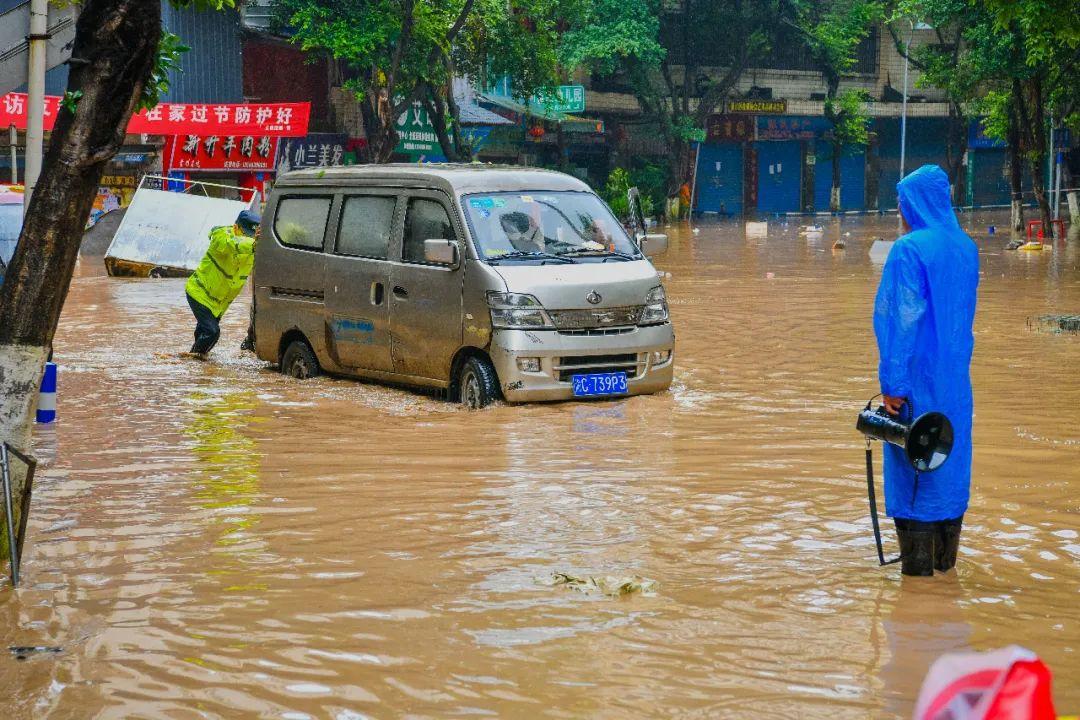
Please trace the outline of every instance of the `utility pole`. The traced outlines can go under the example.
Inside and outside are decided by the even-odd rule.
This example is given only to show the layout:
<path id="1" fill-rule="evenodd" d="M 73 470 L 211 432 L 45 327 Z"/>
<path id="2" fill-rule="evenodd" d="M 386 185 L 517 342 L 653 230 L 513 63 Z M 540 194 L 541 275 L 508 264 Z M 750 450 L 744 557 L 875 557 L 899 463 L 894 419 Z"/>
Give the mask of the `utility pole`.
<path id="1" fill-rule="evenodd" d="M 9 137 L 11 161 L 11 182 L 13 185 L 18 183 L 17 154 L 17 147 L 18 135 L 16 126 L 13 124 L 9 126 Z"/>
<path id="2" fill-rule="evenodd" d="M 24 176 L 25 190 L 24 207 L 28 208 L 31 200 L 31 196 L 41 170 L 43 154 L 43 144 L 44 86 L 46 66 L 46 45 L 48 37 L 48 0 L 31 0 L 28 42 L 28 77 L 27 122 L 25 160 L 26 164 Z"/>

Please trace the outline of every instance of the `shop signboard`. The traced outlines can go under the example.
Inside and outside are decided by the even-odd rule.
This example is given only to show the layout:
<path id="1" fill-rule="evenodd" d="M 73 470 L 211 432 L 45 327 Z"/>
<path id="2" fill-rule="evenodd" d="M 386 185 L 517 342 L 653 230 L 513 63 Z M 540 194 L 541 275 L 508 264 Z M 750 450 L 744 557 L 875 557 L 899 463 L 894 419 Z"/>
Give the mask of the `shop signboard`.
<path id="1" fill-rule="evenodd" d="M 243 172 L 266 171 L 275 169 L 279 138 L 275 137 L 200 135 L 169 136 L 164 147 L 165 167 L 169 170 L 196 171 L 222 171 Z"/>
<path id="2" fill-rule="evenodd" d="M 302 138 L 293 138 L 282 143 L 282 154 L 278 165 L 291 169 L 340 166 L 348 163 L 346 159 L 345 148 L 348 143 L 348 135 L 339 133 L 311 133 Z"/>
<path id="3" fill-rule="evenodd" d="M 310 102 L 295 103 L 252 103 L 248 104 L 204 103 L 187 104 L 175 103 L 160 103 L 155 107 L 132 116 L 127 127 L 127 132 L 132 134 L 226 136 L 250 136 L 259 137 L 302 136 L 307 133 L 310 114 Z M 8 93 L 0 98 L 0 127 L 14 126 L 25 131 L 27 119 L 27 95 L 22 93 Z M 60 98 L 56 96 L 45 96 L 44 130 L 52 130 L 59 109 Z"/>
<path id="4" fill-rule="evenodd" d="M 785 117 L 757 117 L 756 122 L 756 140 L 808 140 L 818 137 L 831 128 L 831 123 L 823 117 L 808 117 L 789 116 Z"/>
<path id="5" fill-rule="evenodd" d="M 755 124 L 754 118 L 743 115 L 718 114 L 709 116 L 706 122 L 706 142 L 745 142 L 754 140 Z"/>
<path id="6" fill-rule="evenodd" d="M 417 102 L 399 116 L 395 124 L 399 139 L 394 151 L 413 157 L 442 155 L 442 149 L 427 111 Z"/>
<path id="7" fill-rule="evenodd" d="M 542 107 L 550 111 L 564 113 L 579 113 L 585 111 L 585 89 L 583 85 L 564 85 L 545 90 L 537 91 L 530 100 L 530 104 Z"/>
<path id="8" fill-rule="evenodd" d="M 969 123 L 967 144 L 969 149 L 981 149 L 1004 148 L 1007 143 L 987 135 L 982 119 L 974 119 Z"/>
<path id="9" fill-rule="evenodd" d="M 775 115 L 784 115 L 787 111 L 786 100 L 740 99 L 742 100 L 727 100 L 727 112 L 734 114 Z"/>

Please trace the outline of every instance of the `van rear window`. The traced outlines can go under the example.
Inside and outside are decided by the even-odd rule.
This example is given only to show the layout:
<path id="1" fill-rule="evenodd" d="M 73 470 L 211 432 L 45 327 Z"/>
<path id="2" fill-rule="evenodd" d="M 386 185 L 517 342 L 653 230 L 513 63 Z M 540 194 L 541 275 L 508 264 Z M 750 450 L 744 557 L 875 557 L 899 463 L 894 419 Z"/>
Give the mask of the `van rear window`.
<path id="1" fill-rule="evenodd" d="M 274 231 L 277 238 L 284 245 L 308 249 L 321 250 L 331 205 L 331 197 L 286 197 L 279 201 L 274 221 Z"/>

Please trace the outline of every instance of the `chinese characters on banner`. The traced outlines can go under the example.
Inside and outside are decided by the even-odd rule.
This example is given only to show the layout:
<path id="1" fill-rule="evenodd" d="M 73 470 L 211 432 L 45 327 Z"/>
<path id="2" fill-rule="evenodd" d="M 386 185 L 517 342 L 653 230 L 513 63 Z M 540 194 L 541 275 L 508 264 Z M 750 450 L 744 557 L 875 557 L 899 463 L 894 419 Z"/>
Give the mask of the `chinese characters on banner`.
<path id="1" fill-rule="evenodd" d="M 823 117 L 798 117 L 791 116 L 778 118 L 757 117 L 757 140 L 806 140 L 813 139 L 831 128 L 831 123 Z"/>
<path id="2" fill-rule="evenodd" d="M 164 151 L 165 170 L 203 171 L 210 170 L 243 171 L 267 171 L 274 170 L 279 138 L 275 137 L 236 136 L 230 135 L 201 135 L 190 134 L 170 137 L 166 140 Z"/>
<path id="3" fill-rule="evenodd" d="M 132 116 L 127 128 L 127 133 L 165 135 L 205 135 L 216 134 L 220 136 L 289 137 L 307 135 L 311 104 L 303 103 L 197 104 L 162 103 L 151 109 Z M 24 130 L 27 122 L 27 96 L 22 93 L 8 93 L 0 98 L 0 128 L 12 125 Z M 60 98 L 56 96 L 45 96 L 44 129 L 52 130 L 58 111 Z"/>
<path id="4" fill-rule="evenodd" d="M 325 167 L 340 166 L 345 164 L 345 148 L 348 142 L 347 134 L 325 133 L 313 133 L 301 138 L 289 139 L 284 143 L 279 165 L 289 169 L 296 169 L 314 167 Z"/>
<path id="5" fill-rule="evenodd" d="M 0 97 L 0 127 L 6 128 L 14 124 L 17 129 L 25 130 L 27 121 L 27 95 L 22 93 L 9 93 Z M 45 96 L 44 125 L 45 129 L 51 129 L 55 120 L 59 107 L 60 98 L 56 96 Z"/>
<path id="6" fill-rule="evenodd" d="M 188 104 L 162 103 L 149 110 L 144 110 L 132 117 L 127 129 L 128 133 L 140 133 L 164 135 L 202 135 L 272 137 L 306 135 L 308 126 L 310 110 L 309 103 L 242 104 Z"/>
<path id="7" fill-rule="evenodd" d="M 709 116 L 706 122 L 706 132 L 707 142 L 739 142 L 755 140 L 754 135 L 755 126 L 753 118 L 745 116 L 717 114 Z"/>

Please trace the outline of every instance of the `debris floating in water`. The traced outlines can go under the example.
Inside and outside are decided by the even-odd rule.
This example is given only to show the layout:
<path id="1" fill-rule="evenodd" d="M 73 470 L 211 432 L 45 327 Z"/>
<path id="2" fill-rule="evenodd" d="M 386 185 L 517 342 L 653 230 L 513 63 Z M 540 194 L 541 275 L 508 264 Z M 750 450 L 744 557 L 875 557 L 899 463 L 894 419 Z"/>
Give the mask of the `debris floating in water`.
<path id="1" fill-rule="evenodd" d="M 40 654 L 58 654 L 62 652 L 62 648 L 57 646 L 9 646 L 9 650 L 14 656 L 16 660 L 24 661 L 33 655 Z"/>
<path id="2" fill-rule="evenodd" d="M 1045 332 L 1058 333 L 1080 333 L 1080 315 L 1046 315 L 1038 317 L 1034 322 L 1029 318 L 1028 323 L 1029 329 L 1036 328 Z"/>
<path id="3" fill-rule="evenodd" d="M 602 594 L 612 597 L 616 597 L 633 594 L 652 595 L 659 585 L 656 581 L 638 576 L 577 576 L 566 573 L 552 573 L 549 579 L 541 582 L 550 586 L 564 586 L 588 594 Z"/>

